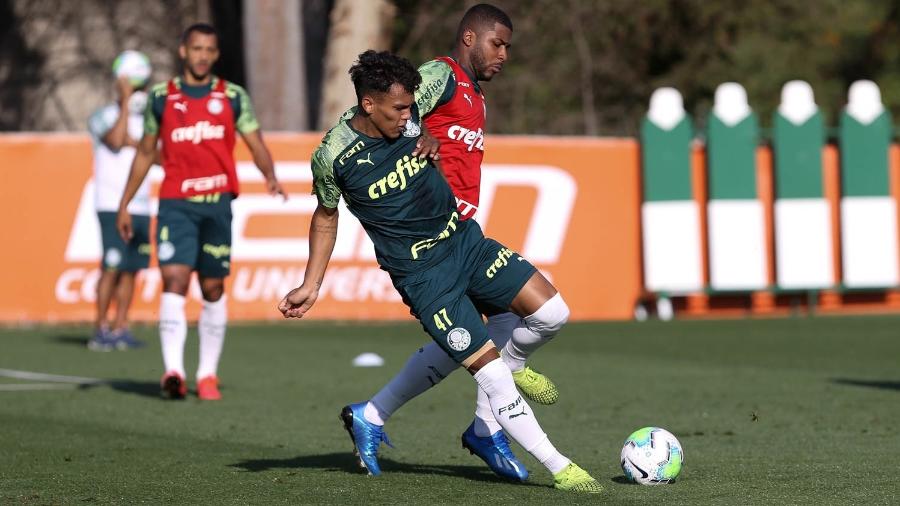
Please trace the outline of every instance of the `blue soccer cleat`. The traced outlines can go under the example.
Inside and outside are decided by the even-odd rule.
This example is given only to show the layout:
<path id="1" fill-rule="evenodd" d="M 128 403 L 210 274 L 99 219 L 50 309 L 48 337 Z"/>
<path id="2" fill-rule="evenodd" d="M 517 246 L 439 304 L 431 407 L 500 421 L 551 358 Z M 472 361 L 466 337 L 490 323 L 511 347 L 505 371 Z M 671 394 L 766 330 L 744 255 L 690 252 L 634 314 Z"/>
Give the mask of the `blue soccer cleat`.
<path id="1" fill-rule="evenodd" d="M 479 437 L 474 433 L 474 420 L 462 435 L 462 447 L 481 458 L 495 474 L 504 478 L 516 481 L 525 481 L 528 477 L 528 472 L 524 465 L 515 456 L 510 448 L 508 440 L 502 430 L 486 437 Z"/>
<path id="2" fill-rule="evenodd" d="M 128 329 L 125 329 L 120 331 L 114 331 L 109 335 L 114 340 L 116 349 L 121 350 L 136 349 L 144 347 L 145 343 L 137 339 Z"/>
<path id="3" fill-rule="evenodd" d="M 355 453 L 359 458 L 360 467 L 367 469 L 368 473 L 375 476 L 382 474 L 377 459 L 378 449 L 382 441 L 389 446 L 393 447 L 382 427 L 369 422 L 364 417 L 364 411 L 367 401 L 345 406 L 339 415 L 355 446 Z"/>
<path id="4" fill-rule="evenodd" d="M 104 352 L 113 351 L 116 347 L 116 340 L 110 336 L 109 332 L 99 328 L 87 343 L 88 350 Z"/>

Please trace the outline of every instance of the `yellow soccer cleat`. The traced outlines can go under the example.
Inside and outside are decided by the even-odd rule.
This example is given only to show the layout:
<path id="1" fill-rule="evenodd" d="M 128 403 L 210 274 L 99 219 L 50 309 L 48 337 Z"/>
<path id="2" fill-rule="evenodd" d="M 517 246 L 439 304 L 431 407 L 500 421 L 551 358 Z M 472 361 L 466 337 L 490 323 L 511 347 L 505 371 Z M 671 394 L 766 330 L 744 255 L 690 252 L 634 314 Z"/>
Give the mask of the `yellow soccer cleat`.
<path id="1" fill-rule="evenodd" d="M 514 381 L 519 390 L 530 400 L 539 404 L 548 405 L 556 403 L 559 397 L 559 392 L 555 384 L 548 377 L 525 365 L 524 369 L 512 373 Z"/>
<path id="2" fill-rule="evenodd" d="M 586 493 L 600 493 L 604 490 L 602 485 L 584 470 L 574 463 L 570 463 L 563 471 L 554 475 L 554 488 L 567 491 Z"/>

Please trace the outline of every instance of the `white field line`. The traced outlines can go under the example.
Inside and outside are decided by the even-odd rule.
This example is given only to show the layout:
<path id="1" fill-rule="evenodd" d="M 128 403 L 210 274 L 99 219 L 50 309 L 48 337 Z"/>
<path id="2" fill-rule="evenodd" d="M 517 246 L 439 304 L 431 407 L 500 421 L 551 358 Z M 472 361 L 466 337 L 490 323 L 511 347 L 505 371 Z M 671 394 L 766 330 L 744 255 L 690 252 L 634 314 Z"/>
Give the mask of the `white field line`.
<path id="1" fill-rule="evenodd" d="M 0 392 L 5 391 L 26 391 L 49 390 L 55 390 L 74 389 L 79 387 L 79 384 L 69 383 L 21 383 L 19 384 L 0 384 Z"/>
<path id="2" fill-rule="evenodd" d="M 74 376 L 56 375 L 36 372 L 6 369 L 0 369 L 0 377 L 4 377 L 18 379 L 34 381 L 40 381 L 65 384 L 76 386 L 105 383 L 107 381 L 100 379 Z M 0 386 L 0 389 L 14 389 L 7 386 Z"/>

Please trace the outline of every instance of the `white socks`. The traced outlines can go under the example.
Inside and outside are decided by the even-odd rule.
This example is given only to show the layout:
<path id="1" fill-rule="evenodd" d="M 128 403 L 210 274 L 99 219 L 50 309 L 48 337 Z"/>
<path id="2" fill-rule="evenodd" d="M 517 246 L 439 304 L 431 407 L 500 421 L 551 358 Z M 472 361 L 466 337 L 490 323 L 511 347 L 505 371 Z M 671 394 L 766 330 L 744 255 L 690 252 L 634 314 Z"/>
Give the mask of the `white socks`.
<path id="1" fill-rule="evenodd" d="M 183 357 L 184 348 L 187 332 L 187 323 L 184 309 L 185 297 L 175 293 L 163 292 L 161 297 L 159 321 L 159 329 L 165 372 L 176 371 L 182 378 L 186 377 Z"/>
<path id="2" fill-rule="evenodd" d="M 460 366 L 442 349 L 433 340 L 421 348 L 410 357 L 401 371 L 390 380 L 368 403 L 364 415 L 366 420 L 371 423 L 382 425 L 398 409 L 407 402 L 438 383 L 448 375 Z"/>
<path id="3" fill-rule="evenodd" d="M 522 319 L 519 325 L 512 331 L 512 337 L 502 349 L 501 356 L 512 372 L 522 370 L 528 357 L 541 346 L 552 339 L 567 321 L 569 316 L 569 309 L 559 293 L 557 293 L 540 307 L 535 313 Z"/>
<path id="4" fill-rule="evenodd" d="M 481 437 L 487 437 L 501 430 L 501 426 L 494 417 L 488 396 L 479 385 L 477 389 L 476 404 L 474 424 L 474 431 L 476 436 Z"/>
<path id="5" fill-rule="evenodd" d="M 540 307 L 535 313 L 523 319 L 512 313 L 506 313 L 493 316 L 488 319 L 487 326 L 489 337 L 502 352 L 501 357 L 510 370 L 521 370 L 530 354 L 555 336 L 568 319 L 569 311 L 559 292 Z M 429 342 L 409 358 L 403 369 L 368 402 L 364 414 L 366 421 L 382 426 L 394 412 L 407 402 L 438 383 L 459 366 L 435 342 Z M 476 436 L 486 437 L 500 430 L 502 425 L 496 421 L 487 395 L 480 386 L 477 392 L 474 429 Z"/>
<path id="6" fill-rule="evenodd" d="M 515 328 L 521 324 L 522 320 L 519 316 L 513 313 L 503 313 L 488 317 L 487 324 L 488 337 L 492 340 L 497 348 L 501 349 L 510 339 Z M 501 426 L 493 416 L 487 395 L 481 388 L 477 387 L 474 429 L 476 436 L 487 437 L 501 430 Z"/>
<path id="7" fill-rule="evenodd" d="M 187 333 L 187 323 L 185 313 L 185 297 L 176 293 L 164 292 L 161 297 L 159 323 L 159 329 L 165 372 L 175 371 L 185 379 L 186 375 L 184 364 L 184 349 Z M 198 325 L 200 340 L 200 356 L 197 379 L 217 374 L 217 367 L 223 346 L 227 319 L 227 307 L 226 296 L 223 295 L 217 302 L 204 301 Z"/>
<path id="8" fill-rule="evenodd" d="M 210 376 L 216 376 L 217 368 L 223 347 L 227 322 L 227 309 L 226 296 L 222 295 L 218 301 L 212 302 L 204 300 L 198 323 L 199 339 L 199 363 L 197 373 L 197 380 Z"/>
<path id="9" fill-rule="evenodd" d="M 571 461 L 557 451 L 541 428 L 528 404 L 517 391 L 509 367 L 501 360 L 495 359 L 482 367 L 474 376 L 475 380 L 488 397 L 493 415 L 508 435 L 537 459 L 553 474 L 561 472 Z"/>

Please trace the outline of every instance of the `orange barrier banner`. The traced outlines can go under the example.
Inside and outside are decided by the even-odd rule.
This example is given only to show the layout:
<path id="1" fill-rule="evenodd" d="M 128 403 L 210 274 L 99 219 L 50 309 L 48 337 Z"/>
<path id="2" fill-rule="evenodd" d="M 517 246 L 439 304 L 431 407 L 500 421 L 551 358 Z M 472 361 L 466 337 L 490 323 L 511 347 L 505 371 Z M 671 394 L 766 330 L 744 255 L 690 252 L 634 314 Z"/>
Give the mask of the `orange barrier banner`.
<path id="1" fill-rule="evenodd" d="M 557 285 L 572 310 L 572 319 L 628 319 L 641 292 L 638 146 L 634 140 L 533 137 L 490 137 L 486 154 L 479 219 L 486 233 L 529 259 Z M 86 135 L 14 134 L 0 136 L 3 181 L 0 211 L 4 234 L 0 257 L 4 289 L 0 294 L 0 322 L 84 321 L 92 319 L 101 252 L 99 227 L 94 209 L 90 141 Z M 280 319 L 275 307 L 281 296 L 302 280 L 308 253 L 308 225 L 317 200 L 311 194 L 310 155 L 322 138 L 318 134 L 266 134 L 279 178 L 291 194 L 287 203 L 266 194 L 262 179 L 242 144 L 236 152 L 243 194 L 234 201 L 232 273 L 227 282 L 230 318 L 237 320 Z M 365 320 L 399 320 L 411 318 L 385 273 L 376 266 L 371 244 L 357 221 L 344 208 L 335 249 L 319 299 L 308 317 L 319 319 Z M 139 275 L 132 312 L 133 320 L 156 321 L 161 283 L 154 259 L 150 268 Z M 188 312 L 195 318 L 200 304 L 191 303 Z M 161 170 L 149 175 L 158 186 Z M 191 299 L 200 300 L 195 286 Z"/>

